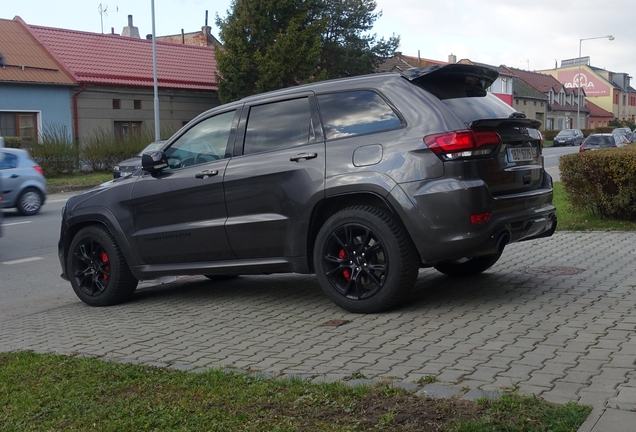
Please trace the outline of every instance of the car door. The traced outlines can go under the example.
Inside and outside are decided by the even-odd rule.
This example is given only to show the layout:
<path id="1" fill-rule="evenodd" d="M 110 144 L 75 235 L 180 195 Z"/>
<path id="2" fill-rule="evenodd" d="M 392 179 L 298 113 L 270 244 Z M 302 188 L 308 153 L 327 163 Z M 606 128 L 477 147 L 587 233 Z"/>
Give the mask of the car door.
<path id="1" fill-rule="evenodd" d="M 173 141 L 165 151 L 168 161 L 168 167 L 156 175 L 145 173 L 136 182 L 132 191 L 132 198 L 134 225 L 134 238 L 143 261 L 147 264 L 165 264 L 216 261 L 234 258 L 224 228 L 227 216 L 224 200 L 223 177 L 231 154 L 228 149 L 233 139 L 232 131 L 238 123 L 239 115 L 235 109 L 208 117 L 195 124 Z"/>
<path id="2" fill-rule="evenodd" d="M 325 152 L 324 141 L 313 94 L 293 95 L 282 99 L 245 105 L 235 148 L 235 155 L 228 164 L 224 181 L 228 217 L 226 229 L 230 243 L 238 258 L 246 259 L 301 256 L 307 255 L 306 242 L 308 225 L 312 206 L 324 196 Z"/>
<path id="3" fill-rule="evenodd" d="M 3 205 L 8 205 L 16 201 L 20 185 L 22 181 L 20 169 L 18 167 L 18 163 L 19 161 L 17 155 L 9 152 L 3 152 L 4 158 L 0 157 L 0 176 L 1 178 L 0 183 L 2 187 L 0 191 L 2 195 L 2 201 Z"/>

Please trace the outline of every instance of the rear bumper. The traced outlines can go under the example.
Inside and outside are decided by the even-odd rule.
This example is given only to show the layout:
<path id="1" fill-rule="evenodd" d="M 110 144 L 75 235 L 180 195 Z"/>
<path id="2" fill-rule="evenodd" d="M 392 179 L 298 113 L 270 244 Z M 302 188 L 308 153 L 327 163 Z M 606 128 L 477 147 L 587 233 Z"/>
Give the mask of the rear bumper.
<path id="1" fill-rule="evenodd" d="M 551 177 L 545 172 L 541 187 L 531 192 L 517 194 L 494 198 L 482 180 L 441 179 L 430 182 L 418 182 L 403 184 L 395 188 L 391 194 L 393 199 L 400 201 L 402 209 L 406 200 L 412 205 L 404 213 L 400 215 L 425 265 L 433 265 L 437 262 L 496 253 L 502 251 L 506 244 L 552 235 L 557 225 L 556 209 L 552 204 L 553 191 Z M 470 223 L 470 214 L 491 213 L 487 222 L 476 224 Z"/>

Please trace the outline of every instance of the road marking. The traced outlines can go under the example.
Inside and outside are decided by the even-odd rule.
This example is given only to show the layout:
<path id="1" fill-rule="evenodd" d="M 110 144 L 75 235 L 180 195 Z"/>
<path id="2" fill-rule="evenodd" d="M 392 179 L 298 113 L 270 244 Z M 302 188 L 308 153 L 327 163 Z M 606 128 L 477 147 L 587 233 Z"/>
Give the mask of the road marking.
<path id="1" fill-rule="evenodd" d="M 10 261 L 3 262 L 2 264 L 9 265 L 19 264 L 29 262 L 40 260 L 44 259 L 40 257 L 30 257 L 32 258 L 27 258 L 14 260 Z"/>
<path id="2" fill-rule="evenodd" d="M 24 224 L 28 224 L 33 222 L 31 221 L 23 221 L 23 222 L 5 223 L 2 224 L 2 226 L 10 226 Z"/>

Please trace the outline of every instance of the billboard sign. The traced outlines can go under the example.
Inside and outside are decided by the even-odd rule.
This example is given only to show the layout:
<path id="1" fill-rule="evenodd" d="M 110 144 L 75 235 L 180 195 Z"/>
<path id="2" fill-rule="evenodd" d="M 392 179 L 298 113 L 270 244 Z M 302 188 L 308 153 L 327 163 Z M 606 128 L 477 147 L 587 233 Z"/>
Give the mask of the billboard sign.
<path id="1" fill-rule="evenodd" d="M 579 69 L 575 69 L 559 71 L 557 79 L 563 84 L 565 88 L 576 88 L 580 87 L 584 89 L 586 96 L 590 97 L 601 96 L 610 96 L 610 86 L 602 79 L 595 74 L 591 73 L 587 68 L 581 68 L 579 74 Z"/>

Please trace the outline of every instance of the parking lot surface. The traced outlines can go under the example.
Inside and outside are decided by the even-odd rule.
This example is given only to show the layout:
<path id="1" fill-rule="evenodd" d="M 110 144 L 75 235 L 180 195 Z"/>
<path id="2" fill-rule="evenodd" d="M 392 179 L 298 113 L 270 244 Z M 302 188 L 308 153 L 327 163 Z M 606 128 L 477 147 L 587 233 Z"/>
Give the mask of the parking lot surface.
<path id="1" fill-rule="evenodd" d="M 132 302 L 108 308 L 93 308 L 79 302 L 18 318 L 0 320 L 0 351 L 25 350 L 94 356 L 114 360 L 185 369 L 220 367 L 263 372 L 271 376 L 299 375 L 317 380 L 335 380 L 363 376 L 370 379 L 417 383 L 432 375 L 438 384 L 454 388 L 489 390 L 514 389 L 558 403 L 577 401 L 601 409 L 607 407 L 636 410 L 636 232 L 588 233 L 557 233 L 551 238 L 508 245 L 501 260 L 484 274 L 469 278 L 450 278 L 432 269 L 422 269 L 416 288 L 403 306 L 386 313 L 371 315 L 355 315 L 341 310 L 326 298 L 312 275 L 247 276 L 216 283 L 202 277 L 185 277 L 142 282 Z"/>

